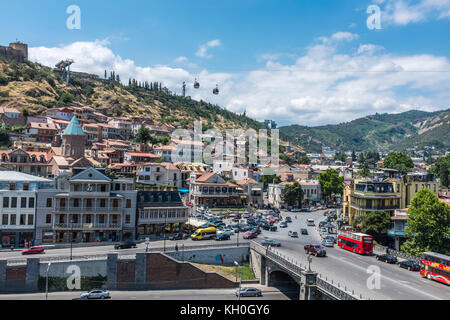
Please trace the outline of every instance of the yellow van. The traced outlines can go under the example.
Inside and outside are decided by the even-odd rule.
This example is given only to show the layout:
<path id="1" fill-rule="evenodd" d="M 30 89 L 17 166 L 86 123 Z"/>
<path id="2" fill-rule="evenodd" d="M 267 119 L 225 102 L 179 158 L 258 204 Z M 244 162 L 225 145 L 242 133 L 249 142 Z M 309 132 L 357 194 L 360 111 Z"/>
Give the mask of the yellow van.
<path id="1" fill-rule="evenodd" d="M 217 229 L 214 227 L 210 227 L 208 228 L 204 228 L 198 229 L 191 235 L 191 239 L 194 240 L 207 240 L 214 239 L 216 236 Z"/>

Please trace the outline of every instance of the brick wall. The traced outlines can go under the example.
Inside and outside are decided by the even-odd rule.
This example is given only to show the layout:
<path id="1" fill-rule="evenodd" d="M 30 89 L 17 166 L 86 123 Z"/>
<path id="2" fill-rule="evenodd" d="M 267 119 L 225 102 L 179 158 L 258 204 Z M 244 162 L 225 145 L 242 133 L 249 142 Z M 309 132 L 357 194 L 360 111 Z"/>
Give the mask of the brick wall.
<path id="1" fill-rule="evenodd" d="M 132 286 L 134 286 L 135 282 L 135 268 L 136 264 L 135 261 L 118 261 L 117 264 L 117 288 L 120 289 L 126 288 Z"/>
<path id="2" fill-rule="evenodd" d="M 210 272 L 206 272 L 186 262 L 179 262 L 171 258 L 160 253 L 151 253 L 147 255 L 146 276 L 146 284 L 155 289 L 170 289 L 175 288 L 180 289 L 199 288 L 233 288 L 238 285 L 216 273 Z"/>

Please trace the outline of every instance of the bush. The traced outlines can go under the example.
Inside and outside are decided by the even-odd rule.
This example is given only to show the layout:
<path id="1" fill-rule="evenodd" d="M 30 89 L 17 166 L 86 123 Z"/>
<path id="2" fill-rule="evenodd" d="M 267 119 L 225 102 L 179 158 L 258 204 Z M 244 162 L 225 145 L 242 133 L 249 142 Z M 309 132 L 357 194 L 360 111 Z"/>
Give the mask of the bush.
<path id="1" fill-rule="evenodd" d="M 0 97 L 9 97 L 9 91 L 0 91 Z"/>

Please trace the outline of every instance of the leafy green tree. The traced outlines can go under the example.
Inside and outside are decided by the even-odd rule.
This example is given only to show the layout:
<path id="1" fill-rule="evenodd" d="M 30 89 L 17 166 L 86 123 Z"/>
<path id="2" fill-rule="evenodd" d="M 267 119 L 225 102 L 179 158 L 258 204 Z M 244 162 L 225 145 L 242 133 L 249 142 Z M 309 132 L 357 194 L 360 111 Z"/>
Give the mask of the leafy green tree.
<path id="1" fill-rule="evenodd" d="M 357 171 L 357 175 L 363 177 L 370 177 L 371 175 L 370 169 L 366 167 L 365 167 L 361 168 L 361 169 Z"/>
<path id="2" fill-rule="evenodd" d="M 302 203 L 304 195 L 304 191 L 302 190 L 301 186 L 298 182 L 294 182 L 293 184 L 286 185 L 286 186 L 283 190 L 281 195 L 282 201 L 286 203 L 287 205 L 292 206 L 300 205 Z"/>
<path id="3" fill-rule="evenodd" d="M 372 211 L 363 216 L 361 222 L 361 232 L 368 234 L 373 236 L 375 240 L 379 243 L 384 243 L 386 239 L 387 235 L 387 231 L 391 223 L 391 217 L 389 212 L 385 211 Z"/>
<path id="4" fill-rule="evenodd" d="M 335 157 L 335 160 L 345 162 L 347 158 L 347 155 L 343 152 L 338 153 Z"/>
<path id="5" fill-rule="evenodd" d="M 25 117 L 28 117 L 29 115 L 29 110 L 26 108 L 22 108 L 21 111 L 21 115 Z"/>
<path id="6" fill-rule="evenodd" d="M 384 159 L 383 167 L 397 170 L 404 174 L 411 171 L 414 168 L 414 164 L 411 158 L 405 155 L 404 153 L 400 152 L 390 152 L 388 156 Z"/>
<path id="7" fill-rule="evenodd" d="M 290 157 L 283 153 L 281 153 L 279 157 L 281 160 L 285 161 L 287 165 L 291 165 L 295 162 L 293 158 Z"/>
<path id="8" fill-rule="evenodd" d="M 447 156 L 436 159 L 435 165 L 430 171 L 430 173 L 433 173 L 436 177 L 440 179 L 440 185 L 447 188 L 450 187 L 450 154 L 447 154 Z"/>
<path id="9" fill-rule="evenodd" d="M 10 138 L 8 132 L 9 131 L 5 128 L 0 128 L 0 145 L 5 146 L 9 146 L 10 144 Z"/>
<path id="10" fill-rule="evenodd" d="M 309 165 L 311 161 L 307 156 L 302 156 L 298 158 L 298 163 L 301 164 L 305 164 Z"/>
<path id="11" fill-rule="evenodd" d="M 329 168 L 325 172 L 320 174 L 318 178 L 321 188 L 323 195 L 326 197 L 327 203 L 333 194 L 335 195 L 342 194 L 343 190 L 343 185 L 344 177 L 339 175 L 339 171 Z"/>
<path id="12" fill-rule="evenodd" d="M 356 154 L 354 150 L 352 150 L 352 156 L 351 154 L 352 160 L 353 162 L 357 160 L 357 158 Z"/>
<path id="13" fill-rule="evenodd" d="M 423 252 L 429 251 L 441 253 L 448 255 L 450 254 L 450 206 L 445 203 L 440 201 L 434 193 L 427 189 L 423 189 L 418 192 L 411 202 L 408 212 L 408 218 L 405 230 L 405 235 L 410 238 L 402 245 L 402 251 L 419 257 Z"/>
<path id="14" fill-rule="evenodd" d="M 264 185 L 264 188 L 267 188 L 268 186 L 268 184 L 272 184 L 273 183 L 277 184 L 281 182 L 281 178 L 279 176 L 275 175 L 262 175 L 261 177 L 261 181 Z"/>
<path id="15" fill-rule="evenodd" d="M 135 141 L 139 143 L 143 143 L 146 144 L 152 140 L 152 137 L 151 137 L 149 128 L 145 127 L 146 126 L 141 126 L 136 134 Z"/>

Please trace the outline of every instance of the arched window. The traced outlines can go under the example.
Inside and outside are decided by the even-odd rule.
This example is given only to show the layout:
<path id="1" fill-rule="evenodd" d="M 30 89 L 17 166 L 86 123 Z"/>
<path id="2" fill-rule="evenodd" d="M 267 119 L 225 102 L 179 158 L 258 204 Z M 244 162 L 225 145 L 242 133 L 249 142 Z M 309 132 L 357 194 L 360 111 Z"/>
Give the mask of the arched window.
<path id="1" fill-rule="evenodd" d="M 45 160 L 44 156 L 42 154 L 40 157 L 40 161 L 42 164 Z"/>
<path id="2" fill-rule="evenodd" d="M 6 160 L 6 154 L 2 154 L 2 162 L 5 162 Z"/>
<path id="3" fill-rule="evenodd" d="M 36 157 L 37 156 L 33 155 L 31 156 L 31 160 L 33 163 L 36 162 Z"/>

